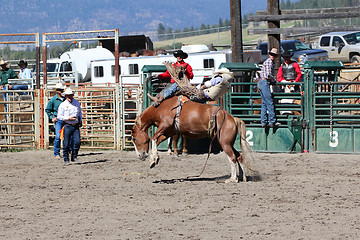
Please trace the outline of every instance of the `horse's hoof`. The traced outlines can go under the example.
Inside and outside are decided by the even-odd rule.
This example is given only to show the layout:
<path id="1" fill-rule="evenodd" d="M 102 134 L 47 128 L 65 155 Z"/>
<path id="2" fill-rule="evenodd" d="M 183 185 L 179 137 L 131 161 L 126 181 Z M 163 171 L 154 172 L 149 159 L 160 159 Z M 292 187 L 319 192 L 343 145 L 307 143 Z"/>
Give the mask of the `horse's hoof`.
<path id="1" fill-rule="evenodd" d="M 238 183 L 238 179 L 237 178 L 235 179 L 230 178 L 226 180 L 225 179 L 225 183 Z"/>
<path id="2" fill-rule="evenodd" d="M 154 167 L 155 167 L 156 163 L 155 161 L 151 161 L 150 164 L 150 169 Z"/>

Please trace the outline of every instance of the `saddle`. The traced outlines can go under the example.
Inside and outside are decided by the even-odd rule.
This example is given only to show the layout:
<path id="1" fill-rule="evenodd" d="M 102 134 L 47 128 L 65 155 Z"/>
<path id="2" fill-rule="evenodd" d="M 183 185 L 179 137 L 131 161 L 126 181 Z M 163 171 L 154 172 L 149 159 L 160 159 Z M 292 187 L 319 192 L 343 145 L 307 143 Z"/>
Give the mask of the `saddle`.
<path id="1" fill-rule="evenodd" d="M 179 118 L 182 108 L 183 104 L 189 101 L 191 101 L 187 96 L 179 95 L 178 98 L 178 102 L 177 106 L 172 109 L 176 109 L 176 114 L 174 118 L 174 124 L 176 131 L 180 131 L 180 125 Z M 219 107 L 212 113 L 212 117 L 210 120 L 208 124 L 208 136 L 211 138 L 213 138 L 215 134 L 216 126 L 216 117 L 217 113 L 222 109 Z"/>

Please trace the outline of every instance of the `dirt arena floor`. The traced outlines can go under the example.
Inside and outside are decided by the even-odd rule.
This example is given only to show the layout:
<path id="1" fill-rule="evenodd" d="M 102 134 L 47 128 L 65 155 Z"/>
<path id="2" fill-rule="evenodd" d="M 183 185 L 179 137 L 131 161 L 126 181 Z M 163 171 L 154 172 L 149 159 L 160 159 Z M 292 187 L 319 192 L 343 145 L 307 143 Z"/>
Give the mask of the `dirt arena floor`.
<path id="1" fill-rule="evenodd" d="M 1 186 L 0 207 L 0 239 L 7 239 L 305 239 L 360 239 L 360 155 L 292 154 L 276 154 L 254 153 L 256 160 L 255 168 L 260 172 L 261 178 L 256 181 L 224 184 L 225 179 L 229 177 L 230 168 L 228 161 L 223 154 L 211 155 L 204 174 L 199 178 L 185 178 L 200 173 L 206 158 L 206 154 L 177 157 L 160 153 L 161 160 L 155 168 L 149 170 L 148 163 L 137 159 L 134 152 L 107 151 L 95 152 L 82 151 L 79 159 L 80 163 L 64 166 L 62 161 L 53 159 L 50 151 L 26 151 L 14 153 L 0 153 L 0 182 Z"/>

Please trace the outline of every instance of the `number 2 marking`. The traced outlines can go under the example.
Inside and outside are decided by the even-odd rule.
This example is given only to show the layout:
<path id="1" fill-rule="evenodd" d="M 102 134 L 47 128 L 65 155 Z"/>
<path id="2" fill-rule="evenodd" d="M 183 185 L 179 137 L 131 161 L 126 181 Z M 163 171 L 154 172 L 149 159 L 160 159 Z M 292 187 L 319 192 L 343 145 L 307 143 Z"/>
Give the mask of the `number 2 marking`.
<path id="1" fill-rule="evenodd" d="M 254 144 L 254 142 L 253 141 L 249 141 L 251 140 L 253 136 L 253 132 L 251 130 L 247 130 L 246 133 L 246 140 L 249 144 L 251 146 L 255 145 Z"/>

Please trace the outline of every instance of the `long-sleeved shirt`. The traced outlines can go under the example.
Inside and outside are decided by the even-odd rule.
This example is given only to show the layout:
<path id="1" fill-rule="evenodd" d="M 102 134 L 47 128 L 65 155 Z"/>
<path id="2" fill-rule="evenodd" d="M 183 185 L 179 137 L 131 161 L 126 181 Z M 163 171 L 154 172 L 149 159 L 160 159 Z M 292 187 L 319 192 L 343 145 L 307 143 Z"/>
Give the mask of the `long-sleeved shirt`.
<path id="1" fill-rule="evenodd" d="M 32 75 L 31 70 L 25 67 L 25 68 L 20 70 L 19 74 L 21 79 L 31 79 L 32 77 Z"/>
<path id="2" fill-rule="evenodd" d="M 298 82 L 300 81 L 302 76 L 300 68 L 298 64 L 299 63 L 293 62 L 291 62 L 287 63 L 285 62 L 283 63 L 288 65 L 292 63 L 295 71 L 296 73 L 296 78 L 294 79 L 289 79 L 291 80 L 295 80 L 293 81 Z M 277 76 L 277 80 L 280 82 L 284 80 L 283 73 L 283 65 L 281 65 L 278 71 Z"/>
<path id="3" fill-rule="evenodd" d="M 179 62 L 175 62 L 173 65 L 174 67 L 178 66 L 177 67 L 181 66 L 185 68 L 186 69 L 185 74 L 189 80 L 192 79 L 193 79 L 194 75 L 192 69 L 192 67 L 188 64 L 183 61 Z M 170 73 L 167 70 L 166 72 L 158 75 L 159 78 L 162 79 L 171 77 Z M 172 77 L 171 79 L 171 83 L 175 83 L 175 81 Z"/>
<path id="4" fill-rule="evenodd" d="M 65 99 L 61 98 L 57 95 L 53 96 L 48 103 L 46 108 L 45 111 L 50 119 L 57 117 L 58 109 L 60 105 L 64 100 Z"/>
<path id="5" fill-rule="evenodd" d="M 13 69 L 6 68 L 5 70 L 1 70 L 0 73 L 0 81 L 1 79 L 0 85 L 4 85 L 8 83 L 8 79 L 16 79 L 18 78 L 17 74 L 13 71 Z"/>
<path id="6" fill-rule="evenodd" d="M 63 100 L 65 101 L 61 103 L 58 109 L 57 117 L 58 119 L 63 121 L 68 124 L 76 124 L 82 121 L 82 112 L 80 104 L 76 99 L 72 99 L 72 100 L 71 104 L 68 100 Z M 69 120 L 70 117 L 76 117 L 76 120 Z"/>
<path id="7" fill-rule="evenodd" d="M 222 81 L 222 77 L 218 76 L 217 76 L 206 82 L 205 83 L 205 87 L 208 88 L 209 88 L 218 84 Z M 204 93 L 207 98 L 209 98 L 209 96 L 205 91 Z"/>
<path id="8" fill-rule="evenodd" d="M 263 63 L 263 67 L 261 69 L 260 74 L 260 78 L 263 79 L 274 78 L 274 62 L 269 58 Z"/>

